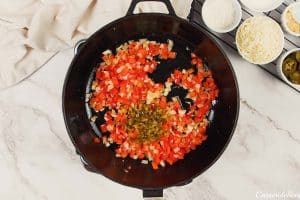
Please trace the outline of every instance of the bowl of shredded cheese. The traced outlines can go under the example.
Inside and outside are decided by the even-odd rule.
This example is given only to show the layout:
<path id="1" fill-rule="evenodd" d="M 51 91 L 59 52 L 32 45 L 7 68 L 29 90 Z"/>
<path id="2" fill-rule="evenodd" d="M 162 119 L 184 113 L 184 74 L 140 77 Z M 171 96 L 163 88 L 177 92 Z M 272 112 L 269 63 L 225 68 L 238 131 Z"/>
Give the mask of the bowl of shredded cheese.
<path id="1" fill-rule="evenodd" d="M 286 32 L 287 32 L 292 35 L 296 36 L 300 36 L 300 2 L 297 2 L 290 4 L 284 11 L 281 17 L 281 19 L 282 25 Z"/>
<path id="2" fill-rule="evenodd" d="M 284 41 L 284 35 L 282 30 L 279 24 L 269 17 L 265 16 L 255 16 L 247 19 L 240 25 L 237 31 L 236 38 L 236 43 L 238 51 L 243 58 L 249 62 L 254 64 L 258 64 L 262 65 L 267 64 L 275 60 L 281 53 L 283 49 Z"/>

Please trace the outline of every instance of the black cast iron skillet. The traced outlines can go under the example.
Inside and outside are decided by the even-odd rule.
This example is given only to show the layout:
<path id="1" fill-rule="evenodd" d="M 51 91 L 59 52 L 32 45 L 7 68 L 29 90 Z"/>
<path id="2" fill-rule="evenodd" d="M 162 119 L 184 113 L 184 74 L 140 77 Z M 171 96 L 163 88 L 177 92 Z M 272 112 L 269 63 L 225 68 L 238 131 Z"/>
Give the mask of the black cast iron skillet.
<path id="1" fill-rule="evenodd" d="M 96 32 L 81 45 L 71 64 L 65 80 L 63 92 L 63 113 L 67 130 L 76 150 L 83 160 L 88 170 L 101 174 L 112 180 L 125 185 L 143 189 L 144 197 L 162 196 L 162 190 L 168 187 L 182 185 L 190 182 L 213 164 L 221 155 L 231 139 L 238 119 L 239 103 L 239 93 L 236 78 L 232 66 L 223 51 L 211 37 L 188 22 L 176 16 L 173 8 L 168 0 L 155 0 L 162 2 L 167 6 L 169 14 L 152 13 L 132 14 L 137 2 L 150 0 L 133 0 L 126 16 L 110 23 Z M 162 62 L 156 71 L 150 75 L 155 82 L 164 82 L 175 68 L 188 68 L 190 64 L 190 53 L 194 52 L 204 60 L 207 66 L 212 72 L 220 91 L 219 97 L 210 117 L 211 121 L 207 131 L 208 139 L 195 150 L 186 155 L 184 159 L 177 162 L 171 166 L 162 167 L 157 170 L 153 170 L 150 165 L 144 165 L 137 161 L 129 158 L 125 159 L 116 158 L 112 148 L 107 148 L 102 144 L 97 144 L 92 141 L 96 134 L 101 137 L 102 134 L 97 127 L 102 121 L 100 112 L 97 123 L 90 123 L 89 117 L 94 114 L 86 104 L 86 93 L 90 92 L 90 84 L 94 76 L 94 72 L 101 60 L 101 53 L 108 49 L 114 50 L 118 46 L 126 41 L 142 38 L 165 42 L 169 39 L 174 40 L 174 49 L 177 53 L 177 58 L 173 61 Z M 185 92 L 180 88 L 173 88 L 171 96 L 179 96 L 184 104 L 186 100 L 184 98 Z"/>

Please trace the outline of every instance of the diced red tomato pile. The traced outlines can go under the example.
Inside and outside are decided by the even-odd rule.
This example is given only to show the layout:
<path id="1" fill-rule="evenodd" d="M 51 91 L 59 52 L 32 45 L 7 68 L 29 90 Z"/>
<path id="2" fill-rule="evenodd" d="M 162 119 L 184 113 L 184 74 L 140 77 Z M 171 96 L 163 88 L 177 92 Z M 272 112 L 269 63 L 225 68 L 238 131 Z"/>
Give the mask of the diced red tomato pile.
<path id="1" fill-rule="evenodd" d="M 106 108 L 109 110 L 104 115 L 105 123 L 99 126 L 103 133 L 108 132 L 108 134 L 102 137 L 102 142 L 107 146 L 113 143 L 117 143 L 116 156 L 124 158 L 128 156 L 134 159 L 141 159 L 144 164 L 151 162 L 153 169 L 158 169 L 159 165 L 165 166 L 165 162 L 171 165 L 179 159 L 183 159 L 185 155 L 202 143 L 208 137 L 205 133 L 208 122 L 206 117 L 211 107 L 212 103 L 218 96 L 218 89 L 212 77 L 211 71 L 207 70 L 203 66 L 202 60 L 194 54 L 191 54 L 191 65 L 196 66 L 196 71 L 192 68 L 185 70 L 175 70 L 164 84 L 154 82 L 148 75 L 154 71 L 159 63 L 155 58 L 158 56 L 161 60 L 173 59 L 176 57 L 176 53 L 172 51 L 172 42 L 166 43 L 160 43 L 143 39 L 138 41 L 131 41 L 120 46 L 115 55 L 109 50 L 104 52 L 102 57 L 103 61 L 97 70 L 95 79 L 92 85 L 93 94 L 89 102 L 90 106 L 97 112 L 102 111 Z M 161 126 L 163 134 L 156 140 L 143 141 L 137 140 L 139 133 L 125 127 L 128 120 L 128 112 L 132 107 L 146 103 L 152 109 L 159 109 L 164 111 L 166 119 Z M 183 109 L 179 98 L 173 98 L 169 102 L 166 97 L 174 83 L 188 90 L 186 98 L 190 98 L 193 102 L 187 111 Z"/>

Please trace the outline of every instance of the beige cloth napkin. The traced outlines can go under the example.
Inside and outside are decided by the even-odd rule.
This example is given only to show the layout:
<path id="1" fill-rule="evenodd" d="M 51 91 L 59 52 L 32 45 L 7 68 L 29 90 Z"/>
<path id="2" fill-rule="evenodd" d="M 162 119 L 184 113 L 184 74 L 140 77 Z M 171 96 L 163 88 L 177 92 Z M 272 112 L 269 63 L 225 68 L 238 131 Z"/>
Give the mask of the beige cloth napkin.
<path id="1" fill-rule="evenodd" d="M 131 0 L 21 0 L 10 0 L 8 1 L 0 1 L 0 58 L 1 62 L 0 69 L 0 89 L 5 88 L 17 83 L 27 77 L 38 69 L 54 55 L 61 50 L 72 47 L 80 39 L 85 38 L 104 25 L 112 21 L 125 15 L 130 4 Z M 144 2 L 138 4 L 136 11 L 143 12 L 168 12 L 162 3 L 152 2 Z M 192 0 L 171 0 L 172 3 L 178 16 L 186 18 L 189 12 Z"/>

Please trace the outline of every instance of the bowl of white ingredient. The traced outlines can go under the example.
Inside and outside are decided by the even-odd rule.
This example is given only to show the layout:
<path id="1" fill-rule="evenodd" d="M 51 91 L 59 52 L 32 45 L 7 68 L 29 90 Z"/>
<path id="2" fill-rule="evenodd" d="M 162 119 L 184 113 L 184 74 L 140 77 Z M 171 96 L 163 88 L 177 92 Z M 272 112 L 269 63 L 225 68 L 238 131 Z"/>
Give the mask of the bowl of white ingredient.
<path id="1" fill-rule="evenodd" d="M 284 43 L 284 35 L 282 30 L 279 24 L 275 21 L 269 17 L 265 16 L 261 16 L 257 15 L 249 18 L 244 21 L 239 27 L 236 34 L 236 43 L 239 54 L 246 60 L 251 63 L 256 64 L 262 65 L 267 64 L 275 60 L 281 53 L 283 49 Z"/>
<path id="2" fill-rule="evenodd" d="M 238 1 L 236 0 L 206 0 L 203 5 L 202 8 L 202 17 L 203 21 L 207 27 L 213 31 L 220 33 L 224 33 L 229 32 L 236 28 L 240 22 L 242 17 L 242 10 L 240 5 Z"/>
<path id="3" fill-rule="evenodd" d="M 240 0 L 243 5 L 253 11 L 258 12 L 268 12 L 275 9 L 281 5 L 284 1 L 285 0 Z"/>

